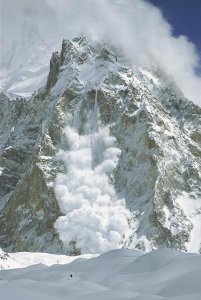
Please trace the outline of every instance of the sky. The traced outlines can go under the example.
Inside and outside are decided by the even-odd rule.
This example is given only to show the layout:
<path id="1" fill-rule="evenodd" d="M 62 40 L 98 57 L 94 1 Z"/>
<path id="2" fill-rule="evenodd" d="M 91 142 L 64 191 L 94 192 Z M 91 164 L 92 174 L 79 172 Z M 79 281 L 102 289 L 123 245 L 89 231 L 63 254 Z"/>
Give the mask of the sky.
<path id="1" fill-rule="evenodd" d="M 7 49 L 12 45 L 14 40 L 20 40 L 20 33 L 24 25 L 24 19 L 35 22 L 43 38 L 49 41 L 60 41 L 64 38 L 70 39 L 76 36 L 83 34 L 96 41 L 108 41 L 114 46 L 120 48 L 124 52 L 125 56 L 134 63 L 149 65 L 155 61 L 175 81 L 180 89 L 186 97 L 201 105 L 201 77 L 198 71 L 201 65 L 200 56 L 200 38 L 199 31 L 201 23 L 200 12 L 201 0 L 116 0 L 19 0 L 1 0 L 1 19 L 2 35 L 1 39 L 4 45 L 3 49 L 6 55 Z M 156 5 L 152 6 L 151 2 Z"/>
<path id="2" fill-rule="evenodd" d="M 160 8 L 163 12 L 164 16 L 172 26 L 174 35 L 178 36 L 180 35 L 184 35 L 188 36 L 191 41 L 196 45 L 201 53 L 201 35 L 200 31 L 201 27 L 201 0 L 148 0 L 153 4 Z"/>

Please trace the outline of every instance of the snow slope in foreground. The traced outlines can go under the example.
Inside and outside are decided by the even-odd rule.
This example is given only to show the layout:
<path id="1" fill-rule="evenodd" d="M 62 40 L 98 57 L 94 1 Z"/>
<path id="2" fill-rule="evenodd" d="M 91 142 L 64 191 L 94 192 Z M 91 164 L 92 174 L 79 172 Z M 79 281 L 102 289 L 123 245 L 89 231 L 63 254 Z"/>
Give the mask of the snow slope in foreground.
<path id="1" fill-rule="evenodd" d="M 97 257 L 89 259 L 78 259 L 68 264 L 47 266 L 40 264 L 21 269 L 3 270 L 0 271 L 0 300 L 23 300 L 27 299 L 32 300 L 57 300 L 61 299 L 76 300 L 115 300 L 119 299 L 152 300 L 167 299 L 176 300 L 201 300 L 201 256 L 194 254 L 187 254 L 179 252 L 175 250 L 165 249 L 158 250 L 144 255 L 136 251 L 128 250 L 124 250 L 111 251 Z"/>
<path id="2" fill-rule="evenodd" d="M 40 253 L 34 252 L 36 253 L 26 252 L 10 253 L 8 254 L 3 252 L 0 247 L 0 270 L 3 269 L 12 269 L 25 268 L 29 266 L 40 264 L 46 265 L 47 266 L 51 266 L 57 264 L 67 264 L 77 259 L 87 259 L 92 258 L 97 256 L 99 255 L 93 254 L 85 254 L 77 256 L 58 255 L 54 254 L 44 253 Z"/>

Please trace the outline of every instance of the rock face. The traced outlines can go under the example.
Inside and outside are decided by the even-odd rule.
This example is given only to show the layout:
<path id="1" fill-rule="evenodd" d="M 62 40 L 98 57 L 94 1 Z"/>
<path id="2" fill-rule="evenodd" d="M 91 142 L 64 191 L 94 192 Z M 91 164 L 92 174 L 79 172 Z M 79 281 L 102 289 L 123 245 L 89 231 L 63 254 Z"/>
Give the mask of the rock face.
<path id="1" fill-rule="evenodd" d="M 19 99 L 11 101 L 1 93 L 1 106 L 4 107 L 1 117 L 1 154 L 0 158 L 1 172 L 0 182 L 1 200 L 1 211 L 0 215 L 1 233 L 1 245 L 6 248 L 10 246 L 10 250 L 27 250 L 48 249 L 49 245 L 56 251 L 60 244 L 57 236 L 54 230 L 54 223 L 60 212 L 56 201 L 51 183 L 54 179 L 56 170 L 56 166 L 52 166 L 50 171 L 46 172 L 49 164 L 54 164 L 48 160 L 54 155 L 55 151 L 50 135 L 47 134 L 49 125 L 47 117 L 52 109 L 49 106 L 48 113 L 44 106 L 45 102 L 39 101 L 38 95 L 33 97 L 35 100 L 28 102 L 24 99 Z M 45 105 L 47 109 L 49 105 Z"/>
<path id="2" fill-rule="evenodd" d="M 49 76 L 45 87 L 36 94 L 28 101 L 24 99 L 9 100 L 5 95 L 0 94 L 0 133 L 1 139 L 0 168 L 0 246 L 7 251 L 40 251 L 76 253 L 83 250 L 76 248 L 76 239 L 70 244 L 63 245 L 55 228 L 55 223 L 61 215 L 65 215 L 65 211 L 56 199 L 54 183 L 59 174 L 68 172 L 62 161 L 56 158 L 59 150 L 67 148 L 65 138 L 65 129 L 68 119 L 79 119 L 77 130 L 80 136 L 86 133 L 87 120 L 90 113 L 94 108 L 94 102 L 97 94 L 97 103 L 99 111 L 99 120 L 103 126 L 108 127 L 111 135 L 116 139 L 115 145 L 120 151 L 117 165 L 108 179 L 115 189 L 117 197 L 126 200 L 126 208 L 131 211 L 132 217 L 129 221 L 131 232 L 128 238 L 122 238 L 124 246 L 145 251 L 160 247 L 173 247 L 187 251 L 200 252 L 201 246 L 201 109 L 183 97 L 176 87 L 160 69 L 150 69 L 130 65 L 108 46 L 90 43 L 84 38 L 77 38 L 72 41 L 63 41 L 61 53 L 54 53 L 51 59 Z M 75 110 L 79 105 L 78 116 Z"/>

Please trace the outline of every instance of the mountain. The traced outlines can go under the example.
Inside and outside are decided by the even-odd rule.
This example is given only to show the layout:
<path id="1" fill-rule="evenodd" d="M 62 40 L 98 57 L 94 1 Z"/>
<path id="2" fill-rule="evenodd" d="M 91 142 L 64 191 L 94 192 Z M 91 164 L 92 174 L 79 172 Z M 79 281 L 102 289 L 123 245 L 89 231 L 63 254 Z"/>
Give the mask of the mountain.
<path id="1" fill-rule="evenodd" d="M 19 37 L 12 44 L 9 48 L 4 54 L 2 59 L 1 74 L 1 90 L 10 96 L 21 96 L 30 97 L 34 91 L 45 84 L 49 69 L 49 62 L 51 55 L 52 51 L 55 51 L 57 45 L 53 43 L 49 43 L 44 41 L 39 32 L 37 26 L 33 21 L 29 20 L 25 20 L 22 27 L 22 31 Z"/>
<path id="2" fill-rule="evenodd" d="M 53 53 L 50 63 L 50 70 L 46 84 L 28 100 L 18 97 L 14 102 L 1 93 L 0 124 L 1 147 L 0 158 L 1 175 L 0 180 L 0 246 L 7 251 L 35 251 L 62 252 L 70 254 L 89 253 L 101 253 L 115 248 L 126 247 L 146 252 L 156 248 L 167 247 L 201 254 L 201 109 L 183 96 L 171 78 L 155 64 L 151 67 L 133 65 L 126 60 L 121 52 L 107 45 L 90 42 L 84 36 L 70 41 L 63 40 L 61 53 Z"/>

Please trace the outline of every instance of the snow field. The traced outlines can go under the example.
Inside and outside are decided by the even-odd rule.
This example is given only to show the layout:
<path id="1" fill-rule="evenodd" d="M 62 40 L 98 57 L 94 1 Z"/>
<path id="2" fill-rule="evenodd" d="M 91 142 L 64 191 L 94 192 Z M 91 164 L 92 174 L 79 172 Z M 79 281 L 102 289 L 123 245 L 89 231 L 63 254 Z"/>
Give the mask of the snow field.
<path id="1" fill-rule="evenodd" d="M 111 251 L 96 257 L 87 260 L 83 258 L 64 265 L 53 265 L 49 267 L 41 264 L 36 265 L 32 265 L 26 268 L 11 270 L 4 270 L 0 271 L 0 300 L 23 300 L 27 299 L 32 300 L 57 300 L 61 299 L 76 300 L 115 300 L 119 299 L 152 300 L 201 300 L 201 287 L 200 283 L 201 273 L 201 256 L 194 254 L 189 254 L 183 253 L 170 249 L 162 249 L 154 251 L 144 255 L 136 251 L 124 249 Z"/>

